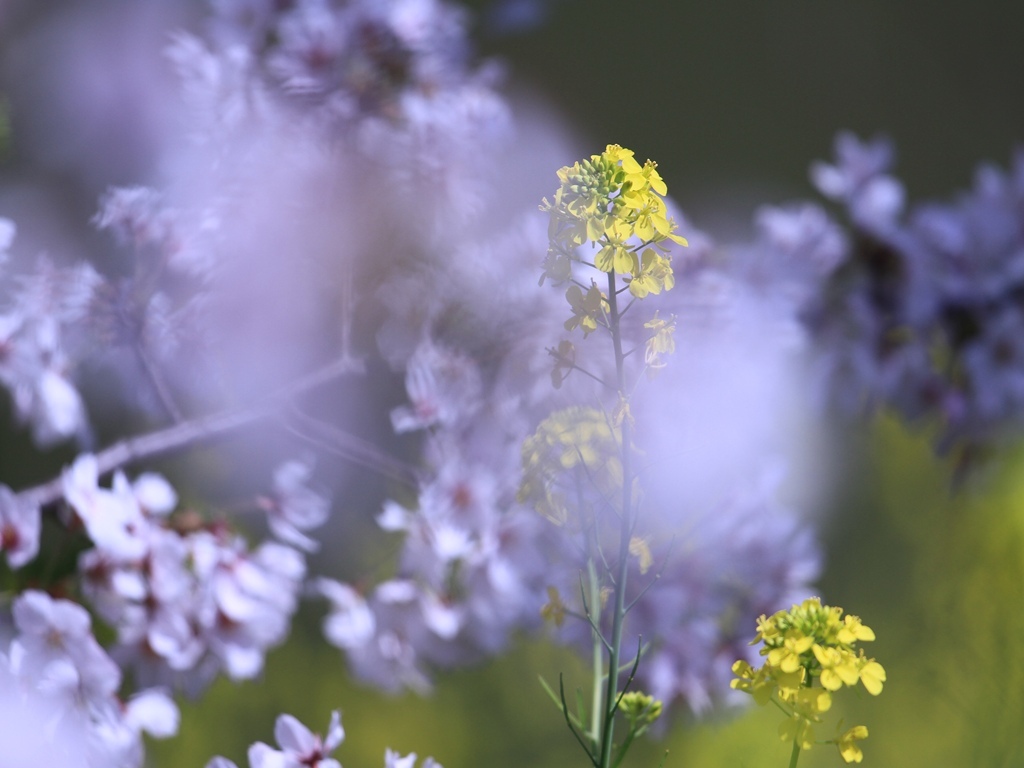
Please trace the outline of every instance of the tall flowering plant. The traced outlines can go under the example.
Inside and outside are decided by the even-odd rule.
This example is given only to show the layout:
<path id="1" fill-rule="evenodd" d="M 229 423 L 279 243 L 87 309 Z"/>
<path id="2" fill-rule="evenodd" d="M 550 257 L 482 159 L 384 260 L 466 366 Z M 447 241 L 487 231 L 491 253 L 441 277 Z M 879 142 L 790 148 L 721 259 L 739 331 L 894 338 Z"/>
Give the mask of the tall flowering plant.
<path id="1" fill-rule="evenodd" d="M 630 560 L 639 558 L 644 574 L 651 567 L 651 555 L 639 531 L 642 494 L 631 404 L 640 374 L 662 364 L 662 356 L 673 350 L 674 321 L 655 317 L 644 323 L 643 355 L 630 342 L 626 316 L 636 302 L 673 288 L 674 276 L 665 243 L 686 244 L 661 197 L 668 191 L 652 160 L 640 166 L 631 150 L 610 144 L 603 153 L 559 170 L 560 188 L 541 206 L 549 215 L 549 247 L 541 280 L 568 285 L 565 295 L 572 314 L 564 323 L 566 331 L 580 330 L 585 338 L 597 331 L 610 342 L 611 367 L 605 372 L 588 370 L 576 361 L 573 342 L 564 341 L 550 351 L 555 360 L 553 383 L 560 387 L 573 371 L 599 382 L 604 397 L 593 404 L 575 406 L 552 413 L 523 444 L 523 481 L 519 494 L 554 524 L 571 528 L 586 562 L 580 581 L 580 607 L 574 616 L 589 625 L 593 659 L 591 711 L 570 711 L 561 680 L 556 700 L 571 730 L 596 768 L 619 766 L 632 739 L 660 715 L 661 703 L 630 688 L 643 653 L 640 641 L 634 651 L 626 648 L 623 627 L 629 605 Z M 553 589 L 545 613 L 560 624 L 566 609 L 558 591 Z M 627 735 L 619 747 L 614 742 L 616 720 L 625 720 Z M 631 670 L 623 686 L 622 668 Z"/>

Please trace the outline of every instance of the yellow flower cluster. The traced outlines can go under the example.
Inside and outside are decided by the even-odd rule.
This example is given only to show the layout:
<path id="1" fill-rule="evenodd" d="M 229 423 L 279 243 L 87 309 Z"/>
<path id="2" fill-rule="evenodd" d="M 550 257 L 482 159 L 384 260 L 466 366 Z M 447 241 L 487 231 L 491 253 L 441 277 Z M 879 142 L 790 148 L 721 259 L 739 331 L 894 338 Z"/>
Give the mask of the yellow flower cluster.
<path id="1" fill-rule="evenodd" d="M 649 160 L 642 166 L 635 160 L 633 151 L 609 144 L 603 153 L 560 169 L 558 174 L 561 184 L 552 201 L 544 199 L 541 209 L 550 213 L 549 246 L 540 283 L 549 278 L 557 284 L 572 278 L 572 261 L 580 261 L 576 248 L 588 242 L 597 250 L 592 265 L 602 272 L 622 274 L 628 280 L 630 293 L 638 298 L 673 288 L 674 278 L 669 260 L 664 254 L 667 240 L 686 246 L 686 239 L 674 233 L 677 224 L 668 216 L 664 198 L 667 188 L 657 171 L 657 164 Z"/>
<path id="2" fill-rule="evenodd" d="M 567 491 L 584 487 L 595 487 L 603 498 L 622 485 L 622 468 L 619 456 L 620 434 L 602 411 L 592 408 L 572 407 L 553 413 L 541 422 L 534 434 L 525 440 L 522 447 L 523 478 L 518 494 L 520 503 L 532 503 L 539 512 L 557 525 L 573 524 L 578 526 L 581 520 L 570 519 L 566 498 Z M 573 509 L 584 515 L 579 499 L 574 499 Z"/>
<path id="3" fill-rule="evenodd" d="M 886 677 L 884 667 L 860 650 L 854 651 L 855 643 L 875 640 L 874 632 L 855 616 L 842 614 L 841 608 L 822 605 L 820 598 L 811 598 L 787 611 L 781 611 L 770 617 L 761 616 L 758 621 L 758 632 L 751 645 L 764 644 L 759 653 L 766 658 L 763 666 L 756 669 L 744 661 L 737 661 L 732 668 L 736 678 L 731 682 L 732 688 L 749 692 L 761 706 L 773 700 L 789 715 L 780 727 L 780 738 L 798 745 L 800 749 L 808 749 L 814 744 L 814 725 L 823 721 L 821 715 L 830 709 L 832 702 L 831 694 L 845 686 L 855 686 L 860 682 L 871 695 L 879 695 Z M 846 762 L 861 762 L 863 755 L 856 741 L 867 737 L 867 727 L 857 726 L 833 740 Z"/>

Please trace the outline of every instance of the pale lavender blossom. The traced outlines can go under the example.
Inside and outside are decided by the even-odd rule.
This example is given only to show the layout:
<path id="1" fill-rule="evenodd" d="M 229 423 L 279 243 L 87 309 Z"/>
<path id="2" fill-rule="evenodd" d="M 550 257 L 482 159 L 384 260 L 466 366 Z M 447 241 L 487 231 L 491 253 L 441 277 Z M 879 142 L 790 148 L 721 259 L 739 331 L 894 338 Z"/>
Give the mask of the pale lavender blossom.
<path id="1" fill-rule="evenodd" d="M 376 630 L 376 619 L 366 599 L 353 587 L 331 579 L 322 578 L 317 581 L 317 589 L 331 604 L 330 612 L 324 620 L 323 629 L 324 635 L 331 644 L 344 650 L 364 645 L 373 638 Z"/>
<path id="2" fill-rule="evenodd" d="M 759 237 L 774 257 L 763 254 L 761 258 L 762 271 L 753 274 L 742 272 L 742 277 L 753 282 L 772 281 L 781 275 L 804 282 L 819 280 L 833 271 L 847 254 L 848 247 L 847 239 L 841 229 L 819 206 L 809 203 L 801 203 L 785 207 L 764 206 L 756 212 L 755 220 Z"/>
<path id="3" fill-rule="evenodd" d="M 148 548 L 147 531 L 149 524 L 127 479 L 121 472 L 115 473 L 112 489 L 106 489 L 99 485 L 98 465 L 94 456 L 90 454 L 82 454 L 64 473 L 62 478 L 64 497 L 84 525 L 89 536 L 99 549 L 116 561 L 128 562 L 142 559 Z"/>
<path id="4" fill-rule="evenodd" d="M 398 579 L 380 583 L 367 600 L 374 617 L 374 633 L 363 642 L 351 643 L 344 649 L 352 672 L 357 679 L 388 692 L 398 692 L 407 689 L 422 693 L 430 691 L 430 679 L 420 652 L 431 638 L 424 620 L 420 589 L 412 582 Z"/>
<path id="5" fill-rule="evenodd" d="M 145 751 L 142 739 L 143 732 L 154 738 L 168 738 L 177 734 L 180 717 L 178 709 L 170 697 L 161 691 L 150 689 L 135 695 L 125 703 L 116 702 L 116 706 L 109 706 L 93 716 L 88 745 L 90 766 L 122 766 L 126 768 L 140 768 L 144 765 Z"/>
<path id="6" fill-rule="evenodd" d="M 817 162 L 811 166 L 811 179 L 821 193 L 830 198 L 848 204 L 853 222 L 868 231 L 885 232 L 894 226 L 896 218 L 902 213 L 905 195 L 902 184 L 888 173 L 894 154 L 891 142 L 883 138 L 877 138 L 868 143 L 862 143 L 852 133 L 840 133 L 835 142 L 837 161 L 835 165 Z"/>
<path id="7" fill-rule="evenodd" d="M 211 15 L 208 21 L 213 37 L 224 46 L 242 46 L 256 48 L 264 42 L 279 4 L 276 0 L 210 0 Z"/>
<path id="8" fill-rule="evenodd" d="M 240 129 L 251 128 L 254 117 L 265 119 L 272 116 L 266 94 L 254 79 L 253 56 L 247 48 L 236 44 L 229 45 L 223 50 L 216 49 L 194 35 L 181 32 L 174 35 L 165 53 L 176 68 L 181 81 L 182 99 L 191 117 L 190 138 L 198 145 L 216 147 L 224 153 L 233 138 L 237 140 Z"/>
<path id="9" fill-rule="evenodd" d="M 323 108 L 326 116 L 347 121 L 368 116 L 396 117 L 402 93 L 417 90 L 433 92 L 459 84 L 467 77 L 465 26 L 460 8 L 432 0 L 387 0 L 383 2 L 356 1 L 340 5 L 319 0 L 305 0 L 283 6 L 250 0 L 222 0 L 214 4 L 213 35 L 226 53 L 243 48 L 249 51 L 272 87 L 301 105 Z"/>
<path id="10" fill-rule="evenodd" d="M 86 762 L 86 723 L 80 718 L 64 718 L 54 727 L 54 713 L 51 698 L 37 689 L 32 680 L 19 677 L 12 668 L 6 655 L 0 651 L 0 720 L 4 724 L 0 731 L 0 750 L 5 768 L 36 768 L 41 765 L 58 765 L 70 768 L 94 768 Z"/>
<path id="11" fill-rule="evenodd" d="M 114 765 L 130 768 L 141 768 L 145 756 L 141 736 L 144 731 L 157 738 L 167 738 L 177 732 L 179 718 L 177 707 L 165 693 L 155 690 L 143 690 L 126 702 L 121 702 L 117 695 L 121 682 L 121 671 L 92 635 L 90 618 L 84 608 L 70 601 L 54 599 L 42 592 L 29 589 L 15 600 L 12 611 L 17 634 L 11 642 L 8 668 L 26 693 L 39 697 L 49 708 L 49 729 L 80 729 L 85 764 L 92 768 Z"/>
<path id="12" fill-rule="evenodd" d="M 419 346 L 408 361 L 406 375 L 406 387 L 410 402 L 410 406 L 400 406 L 391 412 L 391 421 L 396 432 L 404 432 L 436 426 L 452 426 L 455 422 L 471 418 L 480 405 L 481 389 L 480 374 L 473 360 L 455 350 L 444 347 L 426 339 Z"/>
<path id="13" fill-rule="evenodd" d="M 648 538 L 654 561 L 644 573 L 635 560 L 628 575 L 631 607 L 624 624 L 624 652 L 630 660 L 641 638 L 646 648 L 638 666 L 636 687 L 660 700 L 673 712 L 681 705 L 696 715 L 706 714 L 712 707 L 735 701 L 729 683 L 733 676 L 731 668 L 736 659 L 753 659 L 757 652 L 748 645 L 750 628 L 762 614 L 770 614 L 807 597 L 822 569 L 822 555 L 811 528 L 776 500 L 778 475 L 770 472 L 752 485 L 707 509 L 695 512 L 673 536 L 664 530 Z M 589 627 L 581 621 L 572 621 L 563 628 L 564 638 L 587 648 L 591 640 Z M 566 598 L 579 593 L 579 579 L 574 583 L 561 582 L 559 589 Z"/>
<path id="14" fill-rule="evenodd" d="M 416 510 L 387 501 L 377 521 L 384 530 L 404 536 L 396 578 L 379 584 L 364 597 L 350 587 L 333 583 L 321 586 L 333 607 L 323 627 L 329 641 L 343 650 L 356 677 L 387 690 L 427 690 L 434 670 L 464 665 L 502 651 L 514 631 L 538 627 L 543 590 L 553 565 L 549 555 L 558 548 L 544 521 L 533 511 L 514 503 L 518 474 L 496 470 L 494 465 L 465 460 L 461 450 L 494 451 L 495 445 L 483 443 L 483 435 L 456 431 L 433 436 L 428 453 L 434 461 L 436 474 L 423 482 Z M 507 445 L 517 453 L 516 444 Z"/>
<path id="15" fill-rule="evenodd" d="M 7 486 L 0 484 L 0 550 L 4 551 L 10 568 L 20 568 L 35 558 L 38 552 L 41 523 L 41 511 L 38 506 L 11 491 Z"/>
<path id="16" fill-rule="evenodd" d="M 269 526 L 273 534 L 282 541 L 308 552 L 316 551 L 320 545 L 315 541 L 302 532 L 322 526 L 330 514 L 330 503 L 328 497 L 308 486 L 312 476 L 313 468 L 311 462 L 294 460 L 284 463 L 274 471 L 272 495 L 258 499 L 259 506 L 266 512 Z"/>
<path id="17" fill-rule="evenodd" d="M 1019 298 L 1024 281 L 1024 205 L 1024 160 L 1019 152 L 1009 173 L 986 164 L 977 170 L 974 187 L 950 204 L 932 202 L 912 207 L 905 219 L 893 196 L 885 192 L 892 147 L 880 141 L 865 146 L 846 134 L 837 141 L 838 163 L 834 166 L 817 165 L 813 171 L 821 191 L 847 205 L 854 228 L 853 246 L 802 313 L 816 345 L 815 374 L 827 398 L 849 412 L 862 413 L 889 406 L 910 421 L 933 422 L 940 426 L 940 448 L 970 451 L 971 446 L 1000 439 L 1024 420 L 1024 361 L 1018 339 L 1022 309 Z"/>
<path id="18" fill-rule="evenodd" d="M 120 683 L 120 672 L 98 644 L 91 632 L 91 619 L 84 608 L 68 600 L 55 600 L 45 593 L 29 589 L 14 602 L 12 613 L 18 634 L 16 642 L 19 650 L 19 672 L 40 672 L 68 662 L 76 674 L 84 673 L 89 681 L 96 684 L 100 696 L 113 694 Z"/>
<path id="19" fill-rule="evenodd" d="M 267 68 L 274 79 L 278 81 L 285 92 L 297 95 L 322 97 L 341 87 L 344 75 L 342 57 L 348 45 L 347 34 L 348 30 L 341 20 L 340 15 L 329 3 L 315 0 L 297 3 L 291 12 L 284 15 L 276 30 L 279 40 L 267 59 Z"/>
<path id="20" fill-rule="evenodd" d="M 264 543 L 250 554 L 245 552 L 239 540 L 221 543 L 207 538 L 196 541 L 193 553 L 197 577 L 205 593 L 198 612 L 205 639 L 211 652 L 232 679 L 248 679 L 261 672 L 267 648 L 282 643 L 287 634 L 291 617 L 297 606 L 298 592 L 305 573 L 305 564 L 301 555 L 293 549 L 271 542 Z"/>
<path id="21" fill-rule="evenodd" d="M 341 768 L 340 762 L 328 756 L 343 742 L 344 735 L 339 712 L 334 710 L 326 733 L 323 737 L 313 732 L 291 715 L 285 714 L 279 716 L 275 724 L 274 734 L 280 749 L 275 749 L 264 743 L 258 742 L 250 747 L 248 756 L 251 768 Z"/>
<path id="22" fill-rule="evenodd" d="M 57 267 L 47 258 L 39 258 L 33 272 L 15 277 L 9 305 L 0 315 L 0 381 L 11 391 L 17 421 L 30 426 L 34 441 L 43 448 L 74 437 L 83 442 L 88 439 L 88 424 L 83 401 L 71 378 L 74 362 L 72 348 L 82 347 L 79 329 L 87 313 L 100 279 L 95 270 L 85 265 L 69 268 Z"/>
<path id="23" fill-rule="evenodd" d="M 132 187 L 110 187 L 100 199 L 99 210 L 91 221 L 99 230 L 110 229 L 120 244 L 139 249 L 150 245 L 160 249 L 174 250 L 176 233 L 173 212 L 166 208 L 159 192 L 152 188 L 136 186 Z"/>
<path id="24" fill-rule="evenodd" d="M 99 613 L 118 632 L 114 654 L 144 684 L 180 687 L 196 693 L 222 671 L 234 679 L 249 679 L 260 672 L 267 649 L 284 641 L 306 571 L 302 555 L 289 547 L 267 541 L 250 552 L 242 539 L 219 526 L 179 531 L 167 524 L 178 498 L 171 484 L 155 473 L 145 473 L 131 483 L 118 471 L 109 490 L 99 485 L 95 457 L 83 454 L 63 475 L 66 501 L 83 522 L 96 547 L 83 552 L 78 559 L 83 591 Z"/>
<path id="25" fill-rule="evenodd" d="M 326 735 L 315 734 L 293 716 L 284 713 L 277 718 L 274 731 L 278 744 L 278 750 L 262 742 L 253 743 L 248 752 L 249 768 L 341 768 L 340 763 L 329 756 L 342 742 L 345 736 L 338 711 L 333 711 Z M 384 768 L 413 768 L 416 760 L 416 753 L 403 756 L 389 748 L 385 750 Z M 219 756 L 213 758 L 206 764 L 206 768 L 238 768 L 234 762 L 226 758 Z M 422 768 L 443 768 L 432 758 L 428 757 L 423 761 Z"/>
<path id="26" fill-rule="evenodd" d="M 31 382 L 18 383 L 13 392 L 18 419 L 31 425 L 34 442 L 41 447 L 53 445 L 72 437 L 84 435 L 86 430 L 85 406 L 78 391 L 61 369 L 47 367 Z"/>
<path id="27" fill-rule="evenodd" d="M 389 748 L 385 752 L 384 768 L 414 768 L 417 758 L 417 754 L 413 753 L 403 756 L 400 753 Z M 431 757 L 427 757 L 422 764 L 422 768 L 443 768 L 440 764 Z"/>

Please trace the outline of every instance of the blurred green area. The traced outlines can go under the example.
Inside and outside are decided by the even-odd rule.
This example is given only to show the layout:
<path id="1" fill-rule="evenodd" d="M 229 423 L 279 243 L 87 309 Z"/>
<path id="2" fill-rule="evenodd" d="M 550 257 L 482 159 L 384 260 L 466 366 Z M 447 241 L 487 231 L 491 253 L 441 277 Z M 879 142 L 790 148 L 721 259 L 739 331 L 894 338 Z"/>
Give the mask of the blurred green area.
<path id="1" fill-rule="evenodd" d="M 868 434 L 852 433 L 839 509 L 824 530 L 829 563 L 820 587 L 824 599 L 858 615 L 877 632 L 877 640 L 866 649 L 886 667 L 889 681 L 877 699 L 859 689 L 837 693 L 831 719 L 819 729 L 819 738 L 833 738 L 837 722 L 868 725 L 870 736 L 864 744 L 865 765 L 919 768 L 942 766 L 1014 766 L 1024 764 L 1024 545 L 1024 452 L 1019 450 L 985 467 L 962 487 L 953 489 L 949 462 L 935 456 L 926 435 L 911 434 L 893 421 L 880 420 Z M 384 747 L 434 756 L 448 768 L 473 765 L 546 767 L 587 764 L 556 710 L 539 687 L 538 674 L 554 682 L 563 671 L 568 689 L 585 684 L 587 671 L 571 653 L 539 640 L 519 641 L 511 653 L 487 664 L 441 677 L 433 696 L 384 696 L 351 682 L 339 654 L 321 641 L 317 606 L 307 606 L 295 625 L 290 643 L 270 654 L 264 680 L 237 686 L 222 680 L 199 703 L 184 705 L 183 738 L 151 745 L 153 766 L 203 765 L 215 753 L 243 762 L 247 746 L 258 739 L 273 743 L 273 722 L 278 712 L 291 712 L 315 729 L 325 729 L 331 709 L 341 708 L 347 736 L 337 755 L 346 767 L 382 765 Z M 666 766 L 786 766 L 790 748 L 775 736 L 780 717 L 772 707 L 754 708 L 694 724 L 675 723 L 665 738 L 639 742 L 626 764 L 656 768 L 667 749 Z M 800 758 L 802 768 L 844 765 L 833 745 L 821 745 Z"/>

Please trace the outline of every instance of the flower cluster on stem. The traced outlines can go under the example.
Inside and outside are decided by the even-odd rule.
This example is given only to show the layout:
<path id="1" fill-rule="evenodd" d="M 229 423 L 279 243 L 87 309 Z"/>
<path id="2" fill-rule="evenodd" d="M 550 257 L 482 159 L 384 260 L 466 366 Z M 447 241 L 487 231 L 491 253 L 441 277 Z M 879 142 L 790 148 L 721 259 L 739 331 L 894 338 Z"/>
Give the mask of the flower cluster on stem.
<path id="1" fill-rule="evenodd" d="M 540 208 L 549 214 L 549 246 L 540 282 L 570 283 L 565 295 L 573 314 L 564 324 L 568 332 L 580 327 L 585 337 L 601 329 L 611 341 L 613 371 L 605 375 L 577 366 L 572 343 L 563 341 L 551 354 L 556 359 L 552 382 L 559 387 L 574 369 L 602 383 L 612 394 L 600 408 L 575 406 L 556 412 L 542 421 L 534 435 L 522 444 L 524 478 L 519 498 L 531 501 L 540 513 L 559 526 L 568 524 L 581 538 L 589 587 L 580 576 L 584 618 L 590 625 L 593 653 L 593 695 L 590 721 L 583 712 L 570 713 L 563 693 L 556 698 L 568 725 L 596 768 L 619 765 L 630 743 L 660 712 L 661 702 L 638 703 L 637 692 L 628 692 L 640 660 L 640 648 L 628 663 L 633 670 L 621 691 L 620 683 L 628 577 L 631 559 L 648 553 L 643 539 L 635 535 L 640 501 L 630 401 L 637 377 L 626 368 L 631 353 L 623 319 L 634 301 L 672 289 L 675 282 L 666 243 L 685 245 L 662 197 L 668 191 L 652 160 L 640 166 L 631 150 L 612 144 L 604 152 L 557 171 L 561 186 Z M 644 366 L 661 364 L 660 355 L 671 351 L 672 325 L 656 318 L 645 326 L 649 334 Z M 614 743 L 616 713 L 626 712 L 629 730 L 621 747 Z M 544 612 L 559 620 L 565 612 L 556 590 Z M 589 285 L 576 273 L 590 268 Z M 630 303 L 621 303 L 628 290 Z"/>
<path id="2" fill-rule="evenodd" d="M 732 687 L 751 694 L 760 706 L 773 701 L 786 716 L 779 729 L 781 740 L 794 744 L 790 767 L 795 765 L 801 751 L 810 749 L 815 742 L 815 726 L 823 721 L 822 715 L 832 707 L 832 694 L 845 687 L 853 687 L 860 683 L 872 695 L 880 695 L 886 678 L 885 668 L 854 645 L 875 640 L 874 632 L 855 615 L 843 615 L 842 608 L 823 605 L 815 596 L 792 608 L 758 620 L 758 631 L 751 645 L 761 644 L 760 655 L 766 659 L 759 669 L 741 659 L 734 664 Z M 858 725 L 828 742 L 836 744 L 845 762 L 861 762 L 863 754 L 856 742 L 868 736 L 867 727 Z"/>

